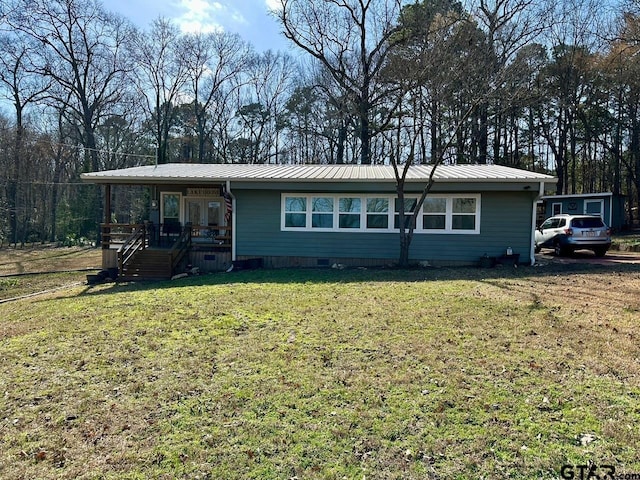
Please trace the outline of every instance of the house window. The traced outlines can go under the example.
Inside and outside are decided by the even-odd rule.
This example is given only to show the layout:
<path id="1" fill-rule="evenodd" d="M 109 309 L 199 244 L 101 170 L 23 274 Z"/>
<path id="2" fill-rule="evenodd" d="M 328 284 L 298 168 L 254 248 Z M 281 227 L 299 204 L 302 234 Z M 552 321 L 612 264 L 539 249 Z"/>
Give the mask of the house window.
<path id="1" fill-rule="evenodd" d="M 181 193 L 166 193 L 162 193 L 161 198 L 161 214 L 163 223 L 173 223 L 177 224 L 180 223 Z"/>
<path id="2" fill-rule="evenodd" d="M 361 225 L 361 199 L 357 197 L 341 197 L 338 202 L 339 210 L 339 229 L 359 229 Z"/>
<path id="3" fill-rule="evenodd" d="M 584 205 L 584 213 L 590 215 L 597 215 L 603 218 L 604 206 L 604 200 L 585 200 Z"/>
<path id="4" fill-rule="evenodd" d="M 306 210 L 307 212 L 306 197 L 285 197 L 284 202 L 285 206 L 284 207 L 285 214 L 284 219 L 284 224 L 285 228 L 306 228 Z"/>
<path id="5" fill-rule="evenodd" d="M 389 221 L 389 198 L 367 198 L 366 203 L 366 229 L 388 229 Z"/>
<path id="6" fill-rule="evenodd" d="M 334 199 L 331 197 L 312 197 L 311 201 L 312 205 L 312 220 L 311 224 L 312 228 L 318 228 L 329 229 L 333 228 L 334 208 Z"/>
<path id="7" fill-rule="evenodd" d="M 476 205 L 476 198 L 453 198 L 452 213 L 452 230 L 475 230 L 476 226 L 476 214 L 477 210 Z"/>
<path id="8" fill-rule="evenodd" d="M 426 197 L 422 209 L 423 214 L 422 219 L 423 224 L 422 226 L 423 230 L 446 230 L 446 209 L 447 203 L 446 198 L 432 197 Z"/>
<path id="9" fill-rule="evenodd" d="M 399 215 L 401 207 L 405 214 L 405 228 L 409 228 L 418 200 L 417 195 L 409 196 L 402 205 L 394 195 L 354 195 L 282 194 L 282 230 L 313 230 L 371 232 L 397 232 L 399 228 Z M 480 234 L 480 203 L 481 198 L 479 194 L 450 195 L 444 194 L 428 195 L 421 208 L 415 212 L 416 218 L 415 232 L 426 234 L 432 233 L 447 234 Z"/>
<path id="10" fill-rule="evenodd" d="M 417 202 L 417 198 L 404 198 L 404 206 L 403 210 L 405 215 L 404 220 L 404 228 L 409 230 L 413 214 Z M 400 222 L 399 218 L 399 214 L 401 206 L 399 199 L 395 198 L 394 228 L 399 229 Z"/>
<path id="11" fill-rule="evenodd" d="M 562 213 L 562 203 L 552 203 L 552 216 L 558 215 Z"/>

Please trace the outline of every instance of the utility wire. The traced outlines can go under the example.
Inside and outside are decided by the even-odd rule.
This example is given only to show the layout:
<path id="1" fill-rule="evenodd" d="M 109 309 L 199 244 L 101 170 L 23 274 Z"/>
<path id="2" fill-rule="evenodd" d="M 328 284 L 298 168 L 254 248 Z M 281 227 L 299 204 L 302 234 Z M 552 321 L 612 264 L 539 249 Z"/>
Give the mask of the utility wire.
<path id="1" fill-rule="evenodd" d="M 86 147 L 81 145 L 73 145 L 61 143 L 50 141 L 49 144 L 55 146 L 60 146 L 71 149 L 82 150 L 92 152 L 100 153 L 108 155 L 115 155 L 135 157 L 144 158 L 155 159 L 156 155 L 140 154 L 121 152 L 116 152 L 112 150 L 108 150 L 93 148 Z"/>

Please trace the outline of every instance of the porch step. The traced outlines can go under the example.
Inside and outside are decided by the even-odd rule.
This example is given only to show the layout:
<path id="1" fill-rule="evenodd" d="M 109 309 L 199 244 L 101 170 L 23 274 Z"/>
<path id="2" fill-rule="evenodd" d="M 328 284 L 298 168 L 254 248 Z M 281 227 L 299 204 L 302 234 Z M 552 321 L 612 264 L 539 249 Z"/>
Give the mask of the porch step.
<path id="1" fill-rule="evenodd" d="M 137 253 L 133 259 L 127 264 L 123 266 L 123 271 L 119 277 L 123 280 L 161 279 L 170 279 L 172 275 L 171 266 L 171 253 L 167 250 L 159 250 L 147 249 Z"/>

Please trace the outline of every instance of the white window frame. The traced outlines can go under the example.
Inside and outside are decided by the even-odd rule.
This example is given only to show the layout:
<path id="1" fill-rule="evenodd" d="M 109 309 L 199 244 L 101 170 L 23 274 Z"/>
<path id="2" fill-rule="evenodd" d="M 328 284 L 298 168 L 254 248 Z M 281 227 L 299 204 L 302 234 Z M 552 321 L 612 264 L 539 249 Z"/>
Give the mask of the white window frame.
<path id="1" fill-rule="evenodd" d="M 555 202 L 553 203 L 552 204 L 552 208 L 551 213 L 552 211 L 552 216 L 559 215 L 563 213 L 562 210 L 562 203 L 560 202 Z M 556 213 L 556 207 L 558 207 L 558 211 Z"/>
<path id="2" fill-rule="evenodd" d="M 452 211 L 452 202 L 447 201 L 447 196 L 430 195 L 425 199 L 425 203 L 429 199 L 439 199 L 445 200 L 445 208 L 444 212 L 425 212 L 423 207 L 421 210 L 419 218 L 420 223 L 422 231 L 429 233 L 438 233 L 447 232 L 452 222 L 452 217 L 448 213 L 451 208 Z M 444 228 L 440 229 L 428 229 L 424 227 L 424 216 L 440 216 L 444 214 L 445 220 L 445 224 Z M 466 197 L 455 197 L 458 198 L 468 198 Z M 451 222 L 449 221 L 451 217 Z"/>
<path id="3" fill-rule="evenodd" d="M 357 231 L 363 229 L 362 220 L 362 213 L 363 209 L 366 209 L 366 205 L 363 204 L 363 198 L 360 196 L 338 196 L 336 198 L 338 203 L 337 208 L 338 213 L 337 224 L 339 230 L 353 231 Z M 359 204 L 359 211 L 345 211 L 341 210 L 341 204 L 340 199 L 349 199 L 358 200 Z M 342 216 L 347 217 L 358 218 L 359 227 L 340 227 L 340 221 Z"/>
<path id="4" fill-rule="evenodd" d="M 599 204 L 600 208 L 600 212 L 599 216 L 604 219 L 604 214 L 605 204 L 604 199 L 585 199 L 584 202 L 583 213 L 585 214 L 594 215 L 591 213 L 587 213 L 588 211 L 588 205 L 591 204 Z"/>
<path id="5" fill-rule="evenodd" d="M 342 194 L 328 193 L 281 193 L 281 231 L 345 232 L 374 233 L 398 233 L 399 229 L 394 228 L 396 195 L 382 194 L 360 194 L 346 193 Z M 460 235 L 479 234 L 481 222 L 481 194 L 472 193 L 468 194 L 432 194 L 427 198 L 442 198 L 446 200 L 445 223 L 445 229 L 423 229 L 423 217 L 424 213 L 422 207 L 417 213 L 415 233 L 420 234 L 453 234 Z M 475 217 L 475 229 L 457 230 L 453 228 L 453 216 L 458 214 L 453 212 L 454 199 L 462 198 L 475 199 L 475 213 L 467 214 Z M 332 227 L 324 228 L 312 227 L 312 203 L 314 198 L 333 198 L 333 208 Z M 339 207 L 341 198 L 360 198 L 360 228 L 340 228 L 339 221 L 341 213 Z M 387 228 L 367 228 L 367 215 L 372 212 L 367 212 L 367 199 L 378 198 L 387 200 L 388 204 L 387 219 Z M 306 198 L 305 227 L 285 227 L 286 213 L 286 198 Z M 419 195 L 405 195 L 405 199 L 418 199 Z"/>
<path id="6" fill-rule="evenodd" d="M 387 232 L 392 231 L 394 218 L 393 202 L 394 200 L 392 196 L 386 195 L 367 195 L 363 197 L 364 206 L 362 214 L 363 216 L 361 220 L 361 229 L 368 232 Z M 387 227 L 377 228 L 371 227 L 367 227 L 369 215 L 384 216 L 385 212 L 387 217 Z M 368 209 L 368 201 L 373 199 L 380 200 L 386 200 L 387 209 L 386 212 L 370 211 Z"/>
<path id="7" fill-rule="evenodd" d="M 336 198 L 332 195 L 318 194 L 307 197 L 307 218 L 307 224 L 313 231 L 330 230 L 336 229 Z M 320 216 L 319 218 L 331 216 L 331 227 L 313 227 L 313 219 L 314 215 Z M 326 212 L 322 210 L 314 210 L 316 203 L 316 201 L 322 199 L 330 199 L 332 206 L 332 212 Z"/>
<path id="8" fill-rule="evenodd" d="M 304 194 L 283 194 L 281 198 L 281 230 L 286 231 L 303 231 L 311 229 L 311 215 L 309 215 L 310 200 L 309 197 L 311 196 Z M 305 227 L 286 227 L 286 213 L 305 214 Z M 305 211 L 298 211 L 286 212 L 286 198 L 305 198 Z"/>

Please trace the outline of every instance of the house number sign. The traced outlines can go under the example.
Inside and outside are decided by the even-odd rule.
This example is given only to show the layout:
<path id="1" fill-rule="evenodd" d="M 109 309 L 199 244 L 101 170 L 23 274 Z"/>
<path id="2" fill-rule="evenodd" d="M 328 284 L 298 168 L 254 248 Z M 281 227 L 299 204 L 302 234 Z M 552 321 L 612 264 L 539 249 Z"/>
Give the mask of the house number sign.
<path id="1" fill-rule="evenodd" d="M 220 196 L 221 194 L 220 188 L 187 188 L 187 196 Z"/>

